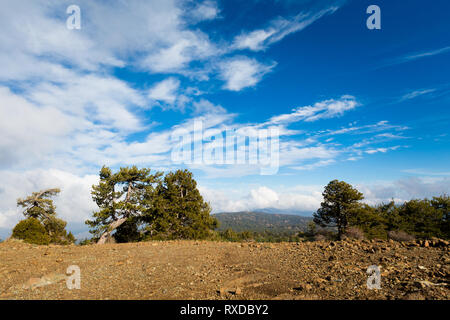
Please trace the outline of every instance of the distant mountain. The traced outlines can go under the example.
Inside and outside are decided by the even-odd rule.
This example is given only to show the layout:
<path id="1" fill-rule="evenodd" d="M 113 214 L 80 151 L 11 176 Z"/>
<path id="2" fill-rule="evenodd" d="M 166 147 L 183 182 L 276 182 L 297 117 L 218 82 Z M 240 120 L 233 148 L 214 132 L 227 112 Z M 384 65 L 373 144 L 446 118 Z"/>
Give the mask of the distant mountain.
<path id="1" fill-rule="evenodd" d="M 313 213 L 312 211 L 294 211 L 290 209 L 267 208 L 266 208 L 262 208 L 264 209 L 256 209 L 252 212 L 272 213 L 279 214 L 294 215 L 298 215 L 302 216 L 311 217 Z"/>
<path id="2" fill-rule="evenodd" d="M 220 224 L 218 230 L 222 231 L 230 228 L 237 232 L 246 231 L 244 230 L 260 232 L 268 231 L 278 233 L 282 232 L 291 233 L 295 233 L 301 231 L 305 231 L 309 222 L 312 221 L 312 217 L 308 217 L 290 214 L 282 214 L 259 212 L 226 212 L 214 214 L 212 215 L 219 220 Z"/>

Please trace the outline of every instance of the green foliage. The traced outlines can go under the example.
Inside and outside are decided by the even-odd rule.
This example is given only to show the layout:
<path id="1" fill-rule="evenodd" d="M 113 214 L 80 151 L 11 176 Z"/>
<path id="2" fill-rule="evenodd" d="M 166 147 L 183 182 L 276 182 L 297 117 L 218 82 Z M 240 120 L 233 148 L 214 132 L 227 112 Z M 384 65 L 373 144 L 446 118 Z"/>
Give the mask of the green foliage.
<path id="1" fill-rule="evenodd" d="M 423 200 L 411 200 L 398 207 L 398 214 L 400 218 L 400 222 L 397 228 L 420 238 L 442 237 L 440 228 L 442 217 L 442 210 L 437 210 L 432 206 L 431 201 L 425 199 Z"/>
<path id="2" fill-rule="evenodd" d="M 71 232 L 67 233 L 65 229 L 67 224 L 64 220 L 54 217 L 53 218 L 44 220 L 43 223 L 45 229 L 50 238 L 50 242 L 56 244 L 60 244 L 64 245 L 74 243 L 75 239 Z"/>
<path id="3" fill-rule="evenodd" d="M 449 205 L 450 199 L 447 195 L 421 200 L 412 200 L 399 205 L 393 201 L 375 206 L 360 203 L 364 195 L 344 181 L 333 180 L 326 186 L 323 195 L 324 199 L 306 230 L 306 223 L 310 220 L 304 217 L 254 213 L 227 213 L 210 216 L 210 205 L 205 202 L 197 188 L 196 182 L 189 170 L 179 170 L 166 174 L 162 179 L 162 173 L 150 174 L 150 169 L 122 168 L 115 174 L 109 168 L 103 167 L 100 172 L 100 183 L 93 186 L 92 195 L 100 210 L 93 213 L 93 219 L 86 221 L 95 237 L 82 243 L 91 243 L 104 234 L 111 235 L 116 227 L 114 238 L 116 242 L 129 242 L 153 239 L 203 239 L 233 241 L 255 241 L 264 242 L 297 241 L 324 239 L 341 239 L 343 235 L 354 238 L 385 239 L 389 237 L 408 238 L 450 237 Z M 47 220 L 44 226 L 52 241 L 56 241 L 54 235 L 62 233 L 66 224 L 57 220 Z M 40 216 L 41 209 L 29 209 L 27 215 Z M 217 230 L 219 222 L 215 217 L 221 220 L 221 228 Z M 52 206 L 47 204 L 47 211 L 51 211 Z M 257 224 L 263 226 L 256 231 Z"/>
<path id="4" fill-rule="evenodd" d="M 153 239 L 203 239 L 210 238 L 217 225 L 217 220 L 210 216 L 210 207 L 201 196 L 191 172 L 184 170 L 169 173 L 161 180 L 162 173 L 150 174 L 150 169 L 139 169 L 135 166 L 122 168 L 115 174 L 109 168 L 103 167 L 100 172 L 100 183 L 93 186 L 92 195 L 100 210 L 93 213 L 93 219 L 85 221 L 91 228 L 90 232 L 94 235 L 94 241 L 103 236 L 108 236 L 116 229 L 114 237 L 117 242 L 129 242 Z"/>
<path id="5" fill-rule="evenodd" d="M 445 195 L 431 199 L 414 199 L 398 205 L 393 201 L 375 206 L 359 203 L 364 197 L 359 191 L 342 181 L 333 180 L 326 186 L 323 194 L 324 200 L 321 204 L 321 208 L 314 214 L 314 222 L 323 227 L 337 227 L 338 233 L 336 238 L 340 239 L 347 228 L 356 227 L 364 232 L 365 237 L 369 239 L 387 239 L 389 234 L 397 238 L 411 239 L 415 237 L 423 239 L 434 237 L 450 239 L 450 223 L 449 219 L 450 197 Z M 312 232 L 300 235 L 311 239 Z"/>
<path id="6" fill-rule="evenodd" d="M 361 228 L 369 239 L 377 238 L 380 239 L 387 239 L 389 232 L 397 238 L 406 238 L 411 239 L 415 237 L 423 239 L 434 237 L 443 238 L 449 238 L 449 224 L 448 220 L 449 208 L 449 196 L 445 196 L 435 197 L 431 200 L 427 199 L 415 199 L 405 202 L 400 205 L 396 205 L 394 201 L 374 207 L 367 205 L 363 205 L 351 218 L 349 224 Z M 403 236 L 403 234 L 410 236 Z"/>
<path id="7" fill-rule="evenodd" d="M 93 239 L 84 238 L 86 239 L 81 240 L 79 243 L 80 246 L 88 245 L 93 244 L 95 243 L 91 240 Z"/>
<path id="8" fill-rule="evenodd" d="M 28 218 L 20 221 L 14 228 L 12 233 L 12 237 L 17 239 L 21 239 L 25 242 L 33 244 L 44 245 L 49 244 L 51 240 L 45 228 L 38 219 L 33 217 Z"/>
<path id="9" fill-rule="evenodd" d="M 104 166 L 100 171 L 100 181 L 98 185 L 92 186 L 92 196 L 94 201 L 101 210 L 93 213 L 93 219 L 85 221 L 91 228 L 90 232 L 94 235 L 94 239 L 97 239 L 106 232 L 112 232 L 110 225 L 120 219 L 129 220 L 127 224 L 120 229 L 117 237 L 122 240 L 128 240 L 127 229 L 130 233 L 134 228 L 133 223 L 137 223 L 140 218 L 150 209 L 153 204 L 153 198 L 155 185 L 160 182 L 161 173 L 150 174 L 150 169 L 139 169 L 135 166 L 121 168 L 117 173 L 113 174 L 110 168 Z M 137 235 L 129 235 L 133 240 Z"/>
<path id="10" fill-rule="evenodd" d="M 156 237 L 160 239 L 205 239 L 210 237 L 212 232 L 218 225 L 217 220 L 210 216 L 211 207 L 206 203 L 198 190 L 196 182 L 192 177 L 192 173 L 187 170 L 178 170 L 175 172 L 168 173 L 157 187 L 153 206 L 144 217 L 144 221 L 149 225 L 146 229 L 148 235 L 152 238 Z"/>
<path id="11" fill-rule="evenodd" d="M 449 239 L 450 237 L 450 196 L 443 194 L 445 195 L 443 195 L 439 197 L 435 197 L 431 200 L 431 204 L 435 210 L 439 210 L 441 212 L 442 216 L 441 223 L 440 221 L 440 225 L 441 237 Z"/>
<path id="12" fill-rule="evenodd" d="M 139 230 L 138 223 L 139 225 L 138 218 L 134 217 L 131 217 L 124 223 L 117 228 L 115 233 L 114 234 L 114 239 L 117 243 L 121 243 L 136 242 L 141 240 L 142 236 Z"/>
<path id="13" fill-rule="evenodd" d="M 57 195 L 61 190 L 54 188 L 37 192 L 33 192 L 32 195 L 22 199 L 17 199 L 17 205 L 24 208 L 23 214 L 27 219 L 22 221 L 28 221 L 24 224 L 30 227 L 29 232 L 32 233 L 28 236 L 22 233 L 17 234 L 24 238 L 19 239 L 31 238 L 44 243 L 45 242 L 56 244 L 67 244 L 74 243 L 75 239 L 71 232 L 67 233 L 65 229 L 67 223 L 61 219 L 57 218 L 54 204 L 52 199 L 48 199 Z M 41 230 L 41 226 L 46 234 L 46 237 L 37 236 Z M 40 227 L 37 228 L 36 221 L 39 223 Z M 21 231 L 28 230 L 22 228 Z"/>
<path id="14" fill-rule="evenodd" d="M 214 240 L 218 240 L 234 242 L 252 241 L 259 242 L 297 242 L 305 240 L 298 236 L 298 235 L 287 232 L 273 232 L 267 231 L 263 232 L 247 231 L 236 232 L 230 228 L 223 231 L 219 231 L 217 239 L 211 239 Z"/>
<path id="15" fill-rule="evenodd" d="M 49 219 L 57 214 L 55 212 L 55 207 L 53 204 L 53 200 L 49 199 L 50 198 L 57 195 L 60 191 L 60 189 L 55 188 L 53 189 L 49 189 L 37 192 L 33 192 L 31 196 L 29 196 L 24 199 L 19 198 L 17 201 L 17 206 L 23 207 L 24 209 L 23 213 L 26 218 L 32 217 L 40 220 Z"/>
<path id="16" fill-rule="evenodd" d="M 307 230 L 305 231 L 299 232 L 298 237 L 307 241 L 313 241 L 318 231 L 318 227 L 316 223 L 314 221 L 310 221 L 308 224 Z"/>
<path id="17" fill-rule="evenodd" d="M 359 201 L 363 199 L 362 193 L 355 189 L 344 181 L 332 180 L 325 188 L 324 192 L 322 193 L 324 200 L 321 204 L 321 207 L 314 214 L 314 222 L 322 227 L 329 226 L 333 226 L 337 227 L 338 233 L 338 239 L 340 239 L 351 217 L 360 207 Z"/>
<path id="18" fill-rule="evenodd" d="M 363 231 L 365 235 L 368 239 L 386 239 L 388 227 L 386 222 L 387 220 L 384 213 L 386 208 L 390 208 L 390 205 L 387 206 L 383 204 L 377 207 L 373 207 L 365 204 L 358 209 L 356 213 L 351 216 L 349 220 L 349 225 L 357 227 Z"/>

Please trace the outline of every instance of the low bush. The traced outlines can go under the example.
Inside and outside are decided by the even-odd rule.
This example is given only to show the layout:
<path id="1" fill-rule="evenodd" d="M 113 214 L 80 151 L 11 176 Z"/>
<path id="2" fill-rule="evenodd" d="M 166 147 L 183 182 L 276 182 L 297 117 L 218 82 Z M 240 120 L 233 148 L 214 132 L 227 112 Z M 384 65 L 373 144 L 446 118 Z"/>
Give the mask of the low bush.
<path id="1" fill-rule="evenodd" d="M 364 233 L 361 229 L 357 227 L 352 226 L 347 228 L 344 234 L 344 238 L 361 240 L 365 239 L 365 237 Z"/>
<path id="2" fill-rule="evenodd" d="M 34 218 L 29 218 L 19 222 L 14 228 L 12 234 L 12 238 L 20 239 L 28 243 L 42 245 L 46 245 L 50 243 L 50 238 L 44 226 L 40 223 L 38 219 Z"/>
<path id="3" fill-rule="evenodd" d="M 404 242 L 411 241 L 415 240 L 415 237 L 403 231 L 399 230 L 395 231 L 389 231 L 388 234 L 388 238 L 393 240 L 395 241 Z"/>

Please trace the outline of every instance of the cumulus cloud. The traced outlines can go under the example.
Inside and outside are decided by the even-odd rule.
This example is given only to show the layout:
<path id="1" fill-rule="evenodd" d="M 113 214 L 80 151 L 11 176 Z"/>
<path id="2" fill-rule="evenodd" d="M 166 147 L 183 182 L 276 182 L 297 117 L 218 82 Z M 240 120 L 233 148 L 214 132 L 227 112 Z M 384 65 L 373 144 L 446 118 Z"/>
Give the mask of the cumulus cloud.
<path id="1" fill-rule="evenodd" d="M 16 205 L 16 199 L 25 197 L 33 192 L 49 188 L 60 188 L 61 192 L 59 196 L 55 197 L 56 210 L 59 217 L 69 222 L 76 222 L 81 223 L 91 216 L 92 211 L 96 209 L 96 204 L 91 200 L 90 190 L 92 185 L 98 182 L 98 175 L 84 175 L 80 176 L 66 171 L 51 169 L 47 170 L 38 169 L 34 170 L 21 172 L 5 171 L 1 171 L 3 183 L 9 187 L 0 192 L 0 228 L 11 228 L 21 219 L 23 219 L 23 214 Z"/>
<path id="2" fill-rule="evenodd" d="M 177 79 L 172 77 L 164 80 L 154 85 L 149 91 L 149 95 L 150 99 L 163 102 L 169 104 L 174 104 L 177 99 L 177 92 L 181 82 Z"/>
<path id="3" fill-rule="evenodd" d="M 217 190 L 200 187 L 203 197 L 212 204 L 213 212 L 225 212 L 248 211 L 262 209 L 277 209 L 285 211 L 299 212 L 311 212 L 317 209 L 320 204 L 321 198 L 321 194 L 320 187 L 316 186 L 312 186 L 308 189 L 303 187 L 301 194 L 294 188 L 290 190 L 276 191 L 266 186 L 260 186 L 245 192 L 242 190 Z"/>
<path id="4" fill-rule="evenodd" d="M 450 194 L 450 177 L 429 177 L 423 176 L 421 177 L 407 177 L 393 181 L 381 181 L 372 183 L 358 184 L 356 185 L 359 190 L 364 193 L 366 201 L 371 204 L 374 204 L 382 202 L 387 202 L 393 199 L 397 202 L 403 202 L 413 199 L 430 198 L 445 194 Z"/>
<path id="5" fill-rule="evenodd" d="M 196 21 L 200 21 L 209 20 L 215 19 L 218 15 L 220 11 L 217 2 L 208 0 L 197 4 L 189 13 L 190 17 Z"/>
<path id="6" fill-rule="evenodd" d="M 257 60 L 242 56 L 239 56 L 222 62 L 220 66 L 220 77 L 225 81 L 224 88 L 231 91 L 239 91 L 245 88 L 254 86 L 261 80 L 264 75 L 272 70 L 275 65 L 274 63 L 269 65 L 260 63 Z"/>

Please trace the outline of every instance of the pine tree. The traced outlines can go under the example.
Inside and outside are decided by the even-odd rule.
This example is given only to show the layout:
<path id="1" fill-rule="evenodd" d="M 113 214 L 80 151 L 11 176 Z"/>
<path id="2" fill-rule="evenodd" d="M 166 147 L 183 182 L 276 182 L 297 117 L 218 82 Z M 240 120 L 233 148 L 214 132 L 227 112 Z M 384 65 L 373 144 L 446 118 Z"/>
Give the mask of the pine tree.
<path id="1" fill-rule="evenodd" d="M 67 223 L 63 220 L 56 217 L 56 209 L 51 198 L 60 193 L 60 189 L 56 188 L 52 188 L 38 192 L 33 192 L 31 196 L 29 196 L 24 199 L 17 199 L 17 205 L 24 208 L 23 215 L 30 221 L 35 224 L 37 220 L 41 224 L 47 235 L 50 243 L 63 244 L 73 243 L 75 239 L 71 233 L 67 233 L 65 229 Z"/>
<path id="2" fill-rule="evenodd" d="M 218 223 L 216 219 L 210 216 L 211 207 L 206 203 L 197 188 L 196 181 L 192 178 L 192 173 L 187 170 L 177 170 L 178 171 L 166 175 L 163 182 L 157 188 L 154 206 L 148 213 L 146 220 L 149 224 L 148 231 L 150 235 L 168 239 L 203 239 L 208 237 L 212 231 L 216 228 Z"/>
<path id="3" fill-rule="evenodd" d="M 362 230 L 367 238 L 371 239 L 375 238 L 380 239 L 386 239 L 388 230 L 387 225 L 386 210 L 391 206 L 388 204 L 384 204 L 375 207 L 363 204 L 356 212 L 349 217 L 348 222 L 349 226 L 354 226 Z"/>
<path id="4" fill-rule="evenodd" d="M 53 200 L 48 199 L 60 193 L 60 189 L 56 188 L 36 192 L 33 192 L 31 196 L 29 196 L 24 199 L 19 198 L 17 201 L 17 206 L 23 207 L 24 209 L 23 213 L 26 218 L 35 218 L 42 222 L 44 220 L 53 218 L 55 215 L 55 207 L 53 204 Z"/>
<path id="5" fill-rule="evenodd" d="M 434 197 L 431 201 L 432 206 L 437 210 L 441 211 L 442 215 L 442 219 L 440 225 L 440 229 L 442 237 L 449 239 L 450 237 L 450 196 L 449 196 L 445 194 L 443 195 L 438 197 Z"/>
<path id="6" fill-rule="evenodd" d="M 93 213 L 94 220 L 87 220 L 86 223 L 92 228 L 90 231 L 98 240 L 98 244 L 104 244 L 115 229 L 119 227 L 127 221 L 135 218 L 139 218 L 150 208 L 152 204 L 155 185 L 159 182 L 162 173 L 158 172 L 154 174 L 150 174 L 150 169 L 139 169 L 135 166 L 121 168 L 117 173 L 113 174 L 110 168 L 104 166 L 100 171 L 100 180 L 99 184 L 93 186 L 92 195 L 94 201 L 101 210 Z"/>
<path id="7" fill-rule="evenodd" d="M 352 214 L 355 214 L 360 205 L 359 201 L 363 199 L 363 194 L 361 193 L 350 185 L 343 181 L 333 180 L 325 188 L 324 193 L 322 193 L 324 200 L 321 204 L 321 207 L 313 214 L 314 218 L 314 222 L 323 227 L 328 226 L 337 227 L 338 231 L 338 239 L 341 239 L 350 218 Z"/>

